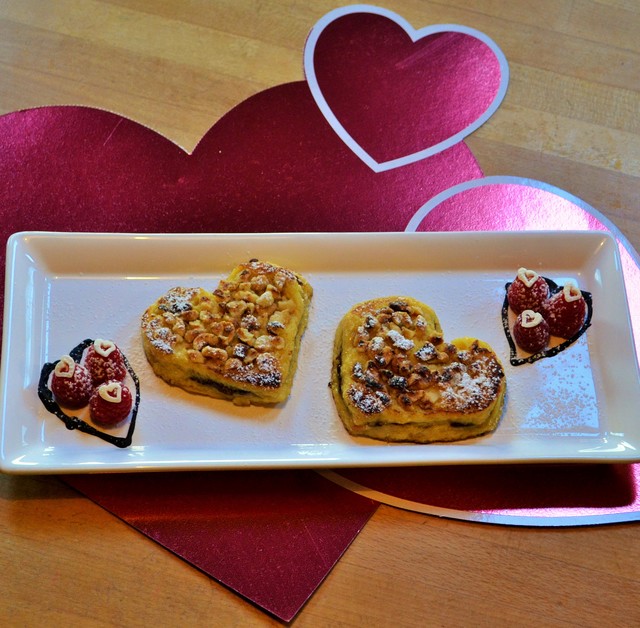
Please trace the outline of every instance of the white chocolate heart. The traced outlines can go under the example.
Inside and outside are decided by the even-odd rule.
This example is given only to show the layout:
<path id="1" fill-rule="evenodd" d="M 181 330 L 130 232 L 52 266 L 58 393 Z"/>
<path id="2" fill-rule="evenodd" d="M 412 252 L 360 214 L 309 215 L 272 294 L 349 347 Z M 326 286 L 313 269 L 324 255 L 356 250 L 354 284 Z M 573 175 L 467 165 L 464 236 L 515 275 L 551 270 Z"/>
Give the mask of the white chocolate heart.
<path id="1" fill-rule="evenodd" d="M 541 314 L 532 310 L 523 310 L 521 317 L 521 323 L 523 328 L 533 328 L 538 326 L 543 320 L 543 318 Z"/>
<path id="2" fill-rule="evenodd" d="M 68 378 L 72 378 L 75 371 L 76 362 L 68 355 L 63 355 L 57 363 L 55 367 L 54 372 L 57 377 Z"/>
<path id="3" fill-rule="evenodd" d="M 104 357 L 108 357 L 116 349 L 116 345 L 112 341 L 108 340 L 100 339 L 96 339 L 94 342 L 94 348 L 97 353 Z"/>
<path id="4" fill-rule="evenodd" d="M 518 269 L 517 276 L 520 281 L 524 283 L 527 288 L 531 288 L 537 280 L 539 276 L 535 271 L 531 270 L 522 267 Z"/>
<path id="5" fill-rule="evenodd" d="M 571 302 L 579 300 L 582 296 L 581 292 L 575 282 L 571 281 L 567 281 L 567 282 L 563 288 L 563 295 L 566 302 Z"/>
<path id="6" fill-rule="evenodd" d="M 122 385 L 118 382 L 109 382 L 100 386 L 98 390 L 100 397 L 106 401 L 112 403 L 120 403 L 122 398 Z"/>

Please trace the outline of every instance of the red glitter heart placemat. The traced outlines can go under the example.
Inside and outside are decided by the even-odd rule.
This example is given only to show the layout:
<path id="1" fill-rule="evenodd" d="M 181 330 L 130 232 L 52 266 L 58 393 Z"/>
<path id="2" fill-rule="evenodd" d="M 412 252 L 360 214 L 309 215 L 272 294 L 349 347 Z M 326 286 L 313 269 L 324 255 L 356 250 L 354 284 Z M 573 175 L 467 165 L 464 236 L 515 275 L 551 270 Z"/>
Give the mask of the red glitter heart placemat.
<path id="1" fill-rule="evenodd" d="M 454 185 L 483 175 L 467 145 L 457 142 L 430 157 L 387 172 L 375 172 L 350 149 L 322 115 L 306 81 L 274 87 L 245 100 L 216 123 L 190 155 L 148 128 L 109 112 L 84 107 L 47 107 L 13 113 L 0 118 L 0 190 L 3 201 L 2 237 L 21 231 L 171 232 L 350 231 L 401 230 L 424 201 Z M 280 618 L 289 621 L 331 568 L 378 505 L 337 486 L 311 472 L 279 472 L 275 473 L 165 475 L 161 484 L 156 475 L 67 477 L 69 484 L 158 542 Z M 292 579 L 311 560 L 308 574 L 291 586 Z M 376 28 L 396 30 L 397 24 L 387 19 Z M 265 550 L 258 556 L 238 549 L 255 546 Z"/>
<path id="2" fill-rule="evenodd" d="M 396 13 L 377 7 L 356 6 L 334 10 L 324 17 L 313 27 L 305 46 L 304 62 L 306 76 L 314 98 L 326 119 L 345 144 L 373 170 L 377 172 L 400 167 L 438 153 L 454 145 L 486 121 L 495 111 L 504 97 L 508 82 L 508 66 L 502 51 L 484 34 L 468 27 L 450 24 L 425 27 L 417 30 Z"/>
<path id="3" fill-rule="evenodd" d="M 341 488 L 312 471 L 283 471 L 261 472 L 246 472 L 89 475 L 65 476 L 66 482 L 141 532 L 251 601 L 283 620 L 290 621 L 316 589 L 376 509 L 377 503 Z"/>

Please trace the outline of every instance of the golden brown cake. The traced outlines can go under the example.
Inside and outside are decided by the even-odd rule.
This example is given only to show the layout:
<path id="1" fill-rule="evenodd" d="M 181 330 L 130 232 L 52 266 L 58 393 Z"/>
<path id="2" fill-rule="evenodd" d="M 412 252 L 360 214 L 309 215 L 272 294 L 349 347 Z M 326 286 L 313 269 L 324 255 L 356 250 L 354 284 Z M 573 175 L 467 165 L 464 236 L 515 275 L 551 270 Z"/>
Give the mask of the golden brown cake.
<path id="1" fill-rule="evenodd" d="M 312 288 L 304 278 L 291 270 L 266 262 L 252 260 L 236 267 L 226 280 L 222 280 L 215 291 L 209 292 L 201 288 L 176 287 L 170 290 L 145 311 L 141 320 L 142 337 L 145 354 L 155 373 L 168 383 L 192 392 L 234 401 L 238 405 L 259 404 L 273 404 L 285 401 L 289 395 L 297 365 L 297 358 L 302 335 L 307 323 Z"/>
<path id="2" fill-rule="evenodd" d="M 432 308 L 410 297 L 392 296 L 371 300 L 354 306 L 343 318 L 336 332 L 333 359 L 331 389 L 341 419 L 349 433 L 381 440 L 425 443 L 440 441 L 455 441 L 483 435 L 494 430 L 500 420 L 506 387 L 505 375 L 497 357 L 489 345 L 477 339 L 467 337 L 445 342 L 439 321 Z"/>

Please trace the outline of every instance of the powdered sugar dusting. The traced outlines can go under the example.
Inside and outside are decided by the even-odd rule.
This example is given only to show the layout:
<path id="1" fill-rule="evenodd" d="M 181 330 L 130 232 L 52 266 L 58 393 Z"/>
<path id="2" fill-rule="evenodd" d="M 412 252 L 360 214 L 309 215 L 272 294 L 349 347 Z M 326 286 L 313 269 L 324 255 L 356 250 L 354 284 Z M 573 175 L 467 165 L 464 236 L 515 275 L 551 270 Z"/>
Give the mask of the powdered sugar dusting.
<path id="1" fill-rule="evenodd" d="M 437 351 L 435 347 L 432 343 L 428 342 L 415 352 L 415 356 L 422 361 L 427 362 L 433 359 L 437 356 Z"/>
<path id="2" fill-rule="evenodd" d="M 387 332 L 387 338 L 389 338 L 394 346 L 404 351 L 408 351 L 414 347 L 414 342 L 411 340 L 406 338 L 396 330 L 392 329 Z"/>
<path id="3" fill-rule="evenodd" d="M 163 325 L 159 319 L 151 318 L 145 316 L 143 319 L 143 326 L 146 335 L 153 347 L 159 351 L 166 354 L 171 354 L 178 337 L 169 329 Z"/>
<path id="4" fill-rule="evenodd" d="M 348 388 L 347 394 L 354 405 L 363 413 L 368 415 L 381 413 L 386 407 L 390 405 L 391 401 L 390 397 L 381 391 L 372 391 L 360 386 L 353 385 Z"/>
<path id="5" fill-rule="evenodd" d="M 452 378 L 443 388 L 442 394 L 443 406 L 448 410 L 459 412 L 475 411 L 487 407 L 494 399 L 501 379 L 496 376 L 488 376 L 481 370 L 476 376 L 472 376 L 464 366 L 461 371 Z"/>
<path id="6" fill-rule="evenodd" d="M 165 311 L 169 311 L 176 314 L 185 312 L 192 309 L 192 300 L 198 292 L 198 288 L 175 288 L 168 291 L 160 300 L 158 306 L 159 309 Z"/>

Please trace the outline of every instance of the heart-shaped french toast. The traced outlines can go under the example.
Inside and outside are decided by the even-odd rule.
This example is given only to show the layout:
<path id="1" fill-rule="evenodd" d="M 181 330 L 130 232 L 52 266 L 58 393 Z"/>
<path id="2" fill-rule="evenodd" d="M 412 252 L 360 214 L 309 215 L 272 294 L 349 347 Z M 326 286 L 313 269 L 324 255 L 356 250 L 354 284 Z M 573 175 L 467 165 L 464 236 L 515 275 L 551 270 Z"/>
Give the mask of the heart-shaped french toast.
<path id="1" fill-rule="evenodd" d="M 391 296 L 367 301 L 356 305 L 347 312 L 337 329 L 334 346 L 331 389 L 340 416 L 348 432 L 355 436 L 365 436 L 379 440 L 417 442 L 456 441 L 482 435 L 495 430 L 500 419 L 506 388 L 506 379 L 501 363 L 489 345 L 475 338 L 467 337 L 445 342 L 439 320 L 432 308 L 410 297 Z"/>
<path id="2" fill-rule="evenodd" d="M 297 364 L 298 351 L 307 320 L 312 291 L 310 284 L 300 275 L 286 268 L 256 259 L 237 266 L 226 279 L 222 280 L 213 292 L 200 288 L 175 287 L 162 296 L 144 312 L 141 319 L 142 339 L 146 356 L 155 373 L 168 383 L 192 392 L 233 401 L 238 405 L 273 404 L 285 401 L 290 393 Z"/>

